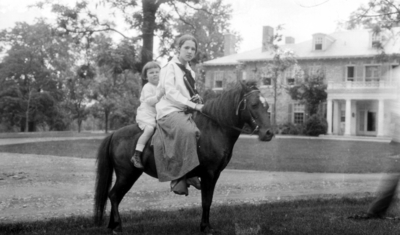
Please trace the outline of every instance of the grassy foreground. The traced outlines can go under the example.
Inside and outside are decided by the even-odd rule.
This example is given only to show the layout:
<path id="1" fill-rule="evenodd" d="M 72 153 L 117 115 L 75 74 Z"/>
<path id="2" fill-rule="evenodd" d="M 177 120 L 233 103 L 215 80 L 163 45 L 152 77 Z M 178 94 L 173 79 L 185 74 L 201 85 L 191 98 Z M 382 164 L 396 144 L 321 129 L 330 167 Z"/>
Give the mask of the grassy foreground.
<path id="1" fill-rule="evenodd" d="M 346 217 L 360 211 L 365 211 L 365 207 L 373 198 L 354 199 L 344 198 L 342 199 L 331 199 L 303 200 L 287 202 L 267 203 L 256 205 L 246 204 L 231 206 L 227 205 L 212 207 L 210 219 L 213 227 L 218 230 L 220 235 L 283 234 L 320 234 L 333 235 L 342 234 L 351 235 L 380 234 L 384 235 L 391 234 L 400 234 L 399 220 L 353 220 Z M 155 211 L 133 212 L 122 214 L 124 234 L 151 235 L 189 235 L 200 234 L 199 229 L 201 214 L 200 207 L 175 211 Z M 89 217 L 70 217 L 65 219 L 53 219 L 49 221 L 9 224 L 0 224 L 0 234 L 69 234 L 86 234 L 91 235 L 110 234 L 105 225 L 101 227 L 95 227 Z"/>
<path id="2" fill-rule="evenodd" d="M 0 133 L 0 139 L 11 138 L 50 138 L 55 137 L 53 138 L 60 137 L 78 137 L 99 136 L 105 136 L 107 135 L 103 132 L 88 132 L 82 131 L 84 132 L 68 131 L 50 131 L 46 132 L 28 132 L 4 133 Z"/>
<path id="3" fill-rule="evenodd" d="M 266 171 L 289 171 L 308 172 L 331 173 L 373 173 L 398 171 L 400 168 L 400 144 L 393 144 L 371 142 L 367 142 L 307 139 L 274 139 L 270 142 L 261 142 L 255 139 L 250 139 L 240 138 L 235 145 L 233 156 L 227 167 L 231 169 L 259 170 Z M 0 152 L 4 152 L 45 155 L 86 158 L 96 158 L 97 150 L 102 140 L 98 139 L 82 140 L 41 142 L 0 146 Z"/>

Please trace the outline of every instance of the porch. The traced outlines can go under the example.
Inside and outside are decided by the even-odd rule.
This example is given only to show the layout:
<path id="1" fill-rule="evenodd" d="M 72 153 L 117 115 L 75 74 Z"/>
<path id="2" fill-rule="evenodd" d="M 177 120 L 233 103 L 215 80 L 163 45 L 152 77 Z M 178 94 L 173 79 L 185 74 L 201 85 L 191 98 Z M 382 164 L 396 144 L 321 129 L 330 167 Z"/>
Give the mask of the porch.
<path id="1" fill-rule="evenodd" d="M 381 139 L 393 138 L 398 128 L 398 111 L 397 109 L 399 97 L 399 91 L 397 83 L 385 81 L 348 81 L 344 82 L 329 82 L 327 91 L 328 95 L 327 100 L 327 118 L 328 126 L 327 135 L 335 136 L 348 137 L 357 136 L 369 138 L 383 138 Z"/>

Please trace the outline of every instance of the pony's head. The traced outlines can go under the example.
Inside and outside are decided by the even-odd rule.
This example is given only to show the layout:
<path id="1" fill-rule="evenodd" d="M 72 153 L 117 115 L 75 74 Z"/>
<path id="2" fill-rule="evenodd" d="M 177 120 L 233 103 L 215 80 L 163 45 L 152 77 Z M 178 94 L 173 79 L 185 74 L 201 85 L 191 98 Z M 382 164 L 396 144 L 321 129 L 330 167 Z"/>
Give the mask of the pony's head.
<path id="1" fill-rule="evenodd" d="M 251 82 L 241 83 L 242 88 L 244 92 L 243 98 L 240 101 L 237 108 L 236 114 L 240 116 L 242 121 L 243 121 L 249 125 L 255 130 L 258 130 L 258 134 L 259 140 L 264 141 L 270 141 L 274 135 L 274 134 L 271 128 L 270 119 L 268 113 L 269 105 L 265 98 L 261 94 L 260 90 L 256 86 L 255 82 L 249 81 Z"/>

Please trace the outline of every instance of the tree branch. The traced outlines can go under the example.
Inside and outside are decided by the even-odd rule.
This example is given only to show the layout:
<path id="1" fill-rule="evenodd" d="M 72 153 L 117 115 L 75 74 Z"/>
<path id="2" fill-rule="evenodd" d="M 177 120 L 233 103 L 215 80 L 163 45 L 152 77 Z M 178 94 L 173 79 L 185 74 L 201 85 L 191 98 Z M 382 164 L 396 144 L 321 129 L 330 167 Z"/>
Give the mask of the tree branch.
<path id="1" fill-rule="evenodd" d="M 207 9 L 201 8 L 197 8 L 188 4 L 186 1 L 180 1 L 189 7 L 195 10 L 200 11 L 200 10 L 205 12 L 210 15 L 214 15 L 213 13 L 208 11 Z"/>
<path id="2" fill-rule="evenodd" d="M 386 2 L 396 9 L 398 14 L 399 12 L 400 14 L 400 9 L 394 4 L 392 4 L 394 3 L 387 0 L 384 1 Z"/>
<path id="3" fill-rule="evenodd" d="M 366 17 L 372 17 L 383 16 L 388 15 L 399 14 L 399 12 L 393 12 L 391 13 L 380 14 L 374 15 L 367 15 L 359 16 L 363 18 Z"/>
<path id="4" fill-rule="evenodd" d="M 187 21 L 180 15 L 178 10 L 177 7 L 173 1 L 170 1 L 170 2 L 173 6 L 175 10 L 175 11 L 178 15 L 179 19 L 184 23 L 191 26 L 194 30 L 195 28 L 196 27 Z"/>

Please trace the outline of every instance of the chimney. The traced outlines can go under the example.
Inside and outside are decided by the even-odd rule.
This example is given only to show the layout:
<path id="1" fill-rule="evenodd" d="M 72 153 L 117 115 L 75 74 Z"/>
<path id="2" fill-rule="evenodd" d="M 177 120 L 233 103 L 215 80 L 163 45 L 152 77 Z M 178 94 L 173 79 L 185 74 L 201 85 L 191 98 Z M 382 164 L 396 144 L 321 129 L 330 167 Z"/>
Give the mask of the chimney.
<path id="1" fill-rule="evenodd" d="M 274 33 L 274 29 L 270 26 L 263 26 L 262 43 L 262 52 L 267 51 L 270 46 L 273 42 Z"/>
<path id="2" fill-rule="evenodd" d="M 294 44 L 295 42 L 295 41 L 294 37 L 288 36 L 286 37 L 285 38 L 285 44 Z"/>
<path id="3" fill-rule="evenodd" d="M 236 40 L 234 35 L 229 33 L 224 35 L 224 56 L 229 56 L 227 55 L 235 54 L 235 44 Z"/>

